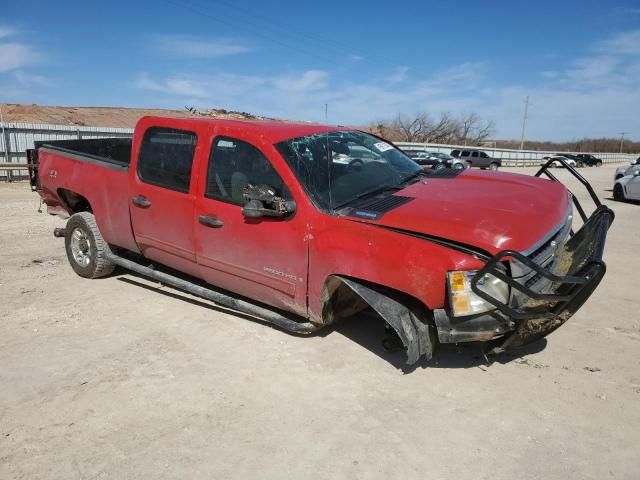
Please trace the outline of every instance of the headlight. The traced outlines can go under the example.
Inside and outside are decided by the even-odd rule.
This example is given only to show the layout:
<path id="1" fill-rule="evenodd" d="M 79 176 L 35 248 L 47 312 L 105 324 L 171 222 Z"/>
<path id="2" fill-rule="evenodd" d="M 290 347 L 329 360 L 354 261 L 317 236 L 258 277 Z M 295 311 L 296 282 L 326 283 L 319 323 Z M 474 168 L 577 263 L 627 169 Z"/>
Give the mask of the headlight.
<path id="1" fill-rule="evenodd" d="M 482 313 L 496 308 L 495 306 L 487 302 L 474 293 L 471 288 L 471 281 L 478 271 L 454 271 L 448 273 L 448 281 L 450 305 L 454 316 L 462 316 Z M 487 274 L 477 284 L 478 288 L 490 296 L 503 303 L 508 303 L 509 297 L 509 288 L 507 284 L 491 275 Z"/>

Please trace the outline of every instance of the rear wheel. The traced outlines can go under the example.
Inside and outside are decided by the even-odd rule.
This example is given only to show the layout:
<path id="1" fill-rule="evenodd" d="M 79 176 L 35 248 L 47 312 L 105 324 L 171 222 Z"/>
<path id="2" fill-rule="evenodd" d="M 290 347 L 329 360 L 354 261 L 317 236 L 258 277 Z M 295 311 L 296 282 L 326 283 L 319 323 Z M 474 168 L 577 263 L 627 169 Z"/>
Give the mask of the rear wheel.
<path id="1" fill-rule="evenodd" d="M 615 200 L 624 200 L 624 193 L 621 184 L 615 184 L 613 194 Z"/>
<path id="2" fill-rule="evenodd" d="M 489 167 L 490 170 L 494 171 L 498 170 L 498 166 L 499 167 L 497 163 L 491 163 Z"/>
<path id="3" fill-rule="evenodd" d="M 441 170 L 445 168 L 446 168 L 445 164 L 441 163 L 436 163 L 432 168 L 435 170 Z"/>
<path id="4" fill-rule="evenodd" d="M 597 161 L 596 164 L 597 167 L 601 167 L 602 165 L 602 161 Z"/>
<path id="5" fill-rule="evenodd" d="M 97 278 L 109 275 L 114 269 L 114 264 L 109 261 L 107 256 L 110 252 L 109 246 L 104 240 L 98 228 L 93 215 L 87 211 L 74 214 L 67 222 L 65 237 L 65 248 L 70 265 L 79 276 L 86 278 Z"/>

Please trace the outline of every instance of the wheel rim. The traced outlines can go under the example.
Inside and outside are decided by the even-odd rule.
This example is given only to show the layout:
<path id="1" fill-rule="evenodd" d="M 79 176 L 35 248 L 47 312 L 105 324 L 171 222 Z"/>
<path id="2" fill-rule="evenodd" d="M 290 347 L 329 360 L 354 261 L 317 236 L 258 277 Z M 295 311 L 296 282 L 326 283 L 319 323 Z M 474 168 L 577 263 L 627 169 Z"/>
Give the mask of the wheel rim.
<path id="1" fill-rule="evenodd" d="M 490 165 L 490 170 L 493 170 L 494 171 L 498 169 L 497 165 L 493 164 Z"/>
<path id="2" fill-rule="evenodd" d="M 440 170 L 445 168 L 445 165 L 443 164 L 437 164 L 432 168 L 435 170 Z"/>
<path id="3" fill-rule="evenodd" d="M 88 266 L 91 260 L 91 244 L 89 239 L 85 232 L 80 228 L 76 228 L 72 231 L 70 246 L 72 255 L 76 263 L 82 267 Z"/>
<path id="4" fill-rule="evenodd" d="M 457 163 L 458 164 L 454 164 L 453 167 L 454 169 L 459 170 L 464 169 L 464 165 Z"/>

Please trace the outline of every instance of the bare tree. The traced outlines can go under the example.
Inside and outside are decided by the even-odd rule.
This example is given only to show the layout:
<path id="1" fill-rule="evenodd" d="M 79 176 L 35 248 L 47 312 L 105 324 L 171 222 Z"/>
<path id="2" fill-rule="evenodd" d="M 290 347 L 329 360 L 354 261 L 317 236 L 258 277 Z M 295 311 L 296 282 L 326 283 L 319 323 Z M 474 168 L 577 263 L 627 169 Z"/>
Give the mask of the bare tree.
<path id="1" fill-rule="evenodd" d="M 414 142 L 449 143 L 467 144 L 478 145 L 492 136 L 495 130 L 493 121 L 483 120 L 478 114 L 472 113 L 457 118 L 445 111 L 435 122 L 427 113 L 419 113 L 412 116 L 398 114 L 396 118 L 390 121 L 378 121 L 372 128 L 377 134 L 395 141 Z"/>

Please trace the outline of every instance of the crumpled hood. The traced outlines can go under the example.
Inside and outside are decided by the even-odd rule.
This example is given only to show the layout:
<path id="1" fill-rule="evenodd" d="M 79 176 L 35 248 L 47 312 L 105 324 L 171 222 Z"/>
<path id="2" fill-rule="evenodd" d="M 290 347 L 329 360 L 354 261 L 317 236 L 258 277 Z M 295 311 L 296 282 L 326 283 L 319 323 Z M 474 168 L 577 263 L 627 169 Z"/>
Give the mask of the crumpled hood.
<path id="1" fill-rule="evenodd" d="M 543 239 L 565 220 L 570 200 L 567 189 L 560 183 L 527 175 L 473 170 L 468 170 L 453 178 L 426 178 L 395 194 L 415 198 L 413 200 L 386 213 L 377 221 L 371 223 L 437 237 L 479 248 L 493 254 L 506 249 L 525 251 Z"/>

